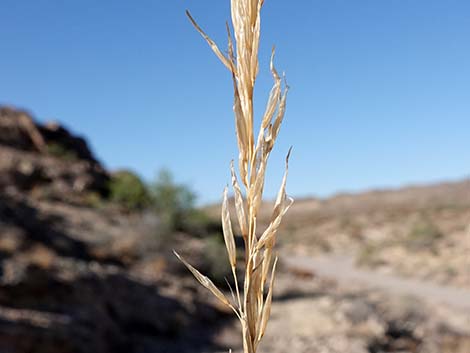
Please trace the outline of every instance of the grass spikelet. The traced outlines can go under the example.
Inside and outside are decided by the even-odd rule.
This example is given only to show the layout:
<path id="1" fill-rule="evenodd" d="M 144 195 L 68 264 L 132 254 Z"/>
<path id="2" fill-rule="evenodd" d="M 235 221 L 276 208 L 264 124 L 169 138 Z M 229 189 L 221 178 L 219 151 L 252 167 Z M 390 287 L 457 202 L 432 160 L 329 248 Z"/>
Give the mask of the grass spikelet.
<path id="1" fill-rule="evenodd" d="M 274 261 L 272 269 L 270 282 L 268 292 L 265 303 L 264 303 L 260 322 L 260 326 L 258 332 L 257 343 L 261 340 L 264 335 L 267 325 L 271 310 L 274 283 L 276 267 L 278 259 L 276 258 Z"/>
<path id="2" fill-rule="evenodd" d="M 236 267 L 236 251 L 234 237 L 230 217 L 228 202 L 228 195 L 227 186 L 224 190 L 223 198 L 222 211 L 222 216 L 221 214 L 224 239 L 226 246 L 231 267 L 234 268 Z"/>
<path id="3" fill-rule="evenodd" d="M 273 212 L 270 223 L 260 238 L 257 244 L 258 250 L 262 248 L 267 242 L 272 240 L 275 236 L 278 229 L 280 225 L 282 218 L 291 206 L 293 202 L 292 198 L 287 197 L 286 192 L 286 186 L 288 170 L 288 162 L 291 150 L 290 149 L 286 159 L 286 166 L 285 173 L 283 179 L 274 207 Z"/>
<path id="4" fill-rule="evenodd" d="M 208 277 L 203 275 L 175 251 L 173 252 L 179 260 L 189 269 L 194 276 L 200 283 L 202 285 L 210 291 L 211 291 L 214 296 L 227 306 L 233 309 L 233 306 L 226 297 L 214 284 Z"/>
<path id="5" fill-rule="evenodd" d="M 258 56 L 261 21 L 260 15 L 264 0 L 231 0 L 231 17 L 234 37 L 227 23 L 228 45 L 227 54 L 223 54 L 217 45 L 201 28 L 190 14 L 186 12 L 191 23 L 202 36 L 216 55 L 231 73 L 234 93 L 233 107 L 238 150 L 238 170 L 241 182 L 244 187 L 244 193 L 239 184 L 233 161 L 230 166 L 232 186 L 234 192 L 235 208 L 245 247 L 245 257 L 242 264 L 244 272 L 242 292 L 240 291 L 237 274 L 237 256 L 229 209 L 228 189 L 224 189 L 221 215 L 225 242 L 235 284 L 236 296 L 231 289 L 233 300 L 238 302 L 236 307 L 227 298 L 210 280 L 175 253 L 201 284 L 209 290 L 223 303 L 233 310 L 241 322 L 243 346 L 244 353 L 255 353 L 265 332 L 271 311 L 277 257 L 272 261 L 277 234 L 283 217 L 294 201 L 286 195 L 286 186 L 290 149 L 286 159 L 286 170 L 274 206 L 270 223 L 261 233 L 257 235 L 257 217 L 262 204 L 266 170 L 270 154 L 277 138 L 285 115 L 288 87 L 284 80 L 284 85 L 274 65 L 274 47 L 271 54 L 270 69 L 274 82 L 270 91 L 256 140 L 254 138 L 253 93 L 259 66 Z M 271 275 L 268 283 L 269 272 Z"/>
<path id="6" fill-rule="evenodd" d="M 196 29 L 206 41 L 216 55 L 227 68 L 233 73 L 234 69 L 230 60 L 223 54 L 222 53 L 214 41 L 204 32 L 191 15 L 189 11 L 186 11 L 186 15 L 190 20 L 193 25 Z"/>
<path id="7" fill-rule="evenodd" d="M 232 186 L 234 191 L 235 205 L 236 210 L 240 228 L 242 235 L 245 238 L 248 231 L 247 229 L 246 216 L 245 206 L 244 204 L 242 192 L 237 179 L 234 167 L 233 161 L 232 160 L 231 165 Z"/>

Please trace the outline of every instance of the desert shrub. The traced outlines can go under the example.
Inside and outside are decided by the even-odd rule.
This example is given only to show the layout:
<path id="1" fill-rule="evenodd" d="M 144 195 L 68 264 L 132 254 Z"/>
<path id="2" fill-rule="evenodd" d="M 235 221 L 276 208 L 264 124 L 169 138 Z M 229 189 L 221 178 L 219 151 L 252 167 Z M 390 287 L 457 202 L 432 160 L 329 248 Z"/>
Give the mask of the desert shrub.
<path id="1" fill-rule="evenodd" d="M 414 225 L 410 230 L 405 239 L 404 243 L 405 247 L 409 249 L 414 251 L 425 250 L 429 250 L 434 251 L 436 243 L 443 235 L 439 229 L 431 221 L 427 220 L 422 220 Z"/>
<path id="2" fill-rule="evenodd" d="M 162 218 L 169 226 L 170 229 L 175 230 L 186 230 L 188 224 L 191 220 L 191 216 L 195 216 L 194 207 L 196 197 L 195 193 L 192 191 L 185 185 L 175 183 L 173 176 L 168 170 L 161 170 L 158 175 L 156 180 L 150 187 L 152 198 L 152 205 Z"/>
<path id="3" fill-rule="evenodd" d="M 47 153 L 52 156 L 65 160 L 70 161 L 74 161 L 78 159 L 77 155 L 76 154 L 73 150 L 67 149 L 66 147 L 61 144 L 57 143 L 48 143 L 46 149 Z"/>
<path id="4" fill-rule="evenodd" d="M 124 170 L 125 171 L 120 171 L 113 174 L 109 185 L 110 201 L 114 202 L 129 211 L 134 211 L 141 210 L 147 207 L 151 204 L 151 200 L 149 192 L 145 184 L 137 175 L 130 171 Z"/>
<path id="5" fill-rule="evenodd" d="M 225 284 L 226 279 L 231 281 L 231 271 L 229 263 L 227 259 L 225 244 L 223 240 L 222 234 L 214 234 L 209 236 L 205 239 L 204 250 L 204 259 L 205 263 L 201 267 L 205 269 L 205 271 L 216 284 Z"/>
<path id="6" fill-rule="evenodd" d="M 181 223 L 182 231 L 186 232 L 198 237 L 205 237 L 209 234 L 222 234 L 222 225 L 220 221 L 209 216 L 207 213 L 200 209 L 193 209 L 188 211 Z"/>
<path id="7" fill-rule="evenodd" d="M 374 244 L 370 243 L 365 245 L 361 247 L 357 254 L 356 259 L 356 264 L 360 266 L 374 267 L 384 264 L 384 262 L 381 258 L 381 251 L 385 248 L 386 244 Z"/>
<path id="8" fill-rule="evenodd" d="M 364 240 L 363 227 L 357 220 L 353 218 L 348 216 L 344 216 L 340 221 L 339 226 L 341 230 L 342 230 L 349 236 L 355 240 L 361 242 Z"/>
<path id="9" fill-rule="evenodd" d="M 103 198 L 99 193 L 95 192 L 87 192 L 83 197 L 83 203 L 88 207 L 97 209 L 103 207 L 104 203 L 105 200 Z"/>

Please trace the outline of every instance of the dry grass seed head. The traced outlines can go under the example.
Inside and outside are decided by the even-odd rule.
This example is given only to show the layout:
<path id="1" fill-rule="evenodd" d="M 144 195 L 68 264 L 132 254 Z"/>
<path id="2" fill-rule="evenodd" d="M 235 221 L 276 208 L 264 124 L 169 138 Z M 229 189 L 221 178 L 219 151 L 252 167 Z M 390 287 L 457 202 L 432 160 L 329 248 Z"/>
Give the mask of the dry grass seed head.
<path id="1" fill-rule="evenodd" d="M 206 277 L 175 253 L 202 285 L 208 289 L 222 302 L 230 307 L 238 316 L 242 325 L 244 353 L 254 353 L 265 332 L 271 309 L 274 280 L 277 257 L 271 267 L 272 255 L 278 229 L 282 218 L 294 201 L 287 196 L 285 191 L 290 150 L 286 160 L 286 169 L 274 207 L 270 223 L 259 239 L 256 235 L 257 216 L 262 200 L 267 162 L 279 132 L 285 112 L 288 86 L 282 91 L 281 79 L 274 66 L 274 47 L 271 55 L 270 68 L 274 81 L 261 122 L 260 130 L 255 145 L 253 126 L 253 90 L 259 67 L 258 55 L 260 32 L 260 12 L 265 0 L 231 0 L 231 14 L 236 46 L 227 23 L 228 43 L 228 55 L 224 55 L 215 43 L 205 33 L 187 11 L 187 14 L 191 22 L 209 45 L 215 54 L 232 74 L 234 93 L 234 110 L 237 141 L 239 150 L 238 163 L 241 182 L 245 185 L 247 197 L 245 201 L 237 179 L 232 160 L 231 173 L 237 217 L 242 235 L 245 241 L 245 274 L 243 298 L 243 306 L 241 302 L 236 273 L 236 251 L 228 204 L 228 191 L 225 187 L 221 214 L 224 238 L 235 282 L 239 308 L 238 312 L 220 290 Z M 266 297 L 263 295 L 270 267 L 271 276 Z"/>

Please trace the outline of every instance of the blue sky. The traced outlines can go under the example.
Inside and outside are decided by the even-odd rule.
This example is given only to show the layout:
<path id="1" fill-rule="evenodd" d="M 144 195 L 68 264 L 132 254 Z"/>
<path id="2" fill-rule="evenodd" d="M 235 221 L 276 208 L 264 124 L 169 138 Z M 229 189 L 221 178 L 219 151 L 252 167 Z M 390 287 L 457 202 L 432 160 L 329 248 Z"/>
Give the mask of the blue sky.
<path id="1" fill-rule="evenodd" d="M 276 67 L 286 73 L 291 88 L 285 122 L 270 161 L 266 191 L 268 196 L 273 196 L 282 178 L 284 156 L 290 145 L 294 145 L 288 189 L 295 196 L 317 195 L 324 196 L 338 192 L 462 178 L 470 173 L 470 2 L 466 0 L 355 0 L 328 0 L 292 1 L 266 0 L 262 15 L 261 67 L 255 99 L 257 114 L 264 106 L 271 82 L 267 64 L 271 46 L 277 47 Z M 217 201 L 229 177 L 229 161 L 237 156 L 232 111 L 231 77 L 186 19 L 183 11 L 188 8 L 203 28 L 225 49 L 226 39 L 224 26 L 229 17 L 229 0 L 143 0 L 139 1 L 95 0 L 68 1 L 50 0 L 0 0 L 3 27 L 0 31 L 0 102 L 27 108 L 40 120 L 55 119 L 88 138 L 96 153 L 108 168 L 131 168 L 150 181 L 161 167 L 171 168 L 178 181 L 189 184 L 199 195 L 202 202 Z"/>

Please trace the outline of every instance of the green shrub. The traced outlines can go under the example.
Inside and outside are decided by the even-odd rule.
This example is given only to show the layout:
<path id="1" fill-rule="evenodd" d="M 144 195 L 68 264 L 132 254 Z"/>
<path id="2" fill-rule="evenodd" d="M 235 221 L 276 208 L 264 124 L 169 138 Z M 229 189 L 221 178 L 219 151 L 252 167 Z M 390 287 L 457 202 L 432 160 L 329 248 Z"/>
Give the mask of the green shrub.
<path id="1" fill-rule="evenodd" d="M 204 269 L 206 274 L 217 284 L 221 284 L 225 285 L 226 279 L 230 281 L 232 280 L 231 275 L 231 271 L 226 253 L 226 250 L 222 234 L 215 234 L 209 236 L 205 239 L 204 250 L 204 256 L 205 264 L 203 264 Z"/>
<path id="2" fill-rule="evenodd" d="M 198 237 L 204 237 L 208 234 L 213 234 L 217 233 L 222 234 L 222 225 L 220 220 L 210 217 L 207 213 L 202 210 L 198 209 L 192 209 L 187 212 L 181 220 L 180 225 L 182 231 L 186 232 Z"/>
<path id="3" fill-rule="evenodd" d="M 117 203 L 128 211 L 134 211 L 141 210 L 151 205 L 151 199 L 147 187 L 137 175 L 130 171 L 120 171 L 113 174 L 109 185 L 110 197 L 110 201 Z"/>
<path id="4" fill-rule="evenodd" d="M 152 205 L 172 230 L 186 230 L 188 223 L 192 215 L 195 215 L 194 208 L 196 197 L 195 193 L 190 190 L 187 186 L 178 184 L 175 183 L 172 175 L 168 170 L 161 170 L 155 182 L 150 187 L 152 195 Z"/>

